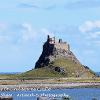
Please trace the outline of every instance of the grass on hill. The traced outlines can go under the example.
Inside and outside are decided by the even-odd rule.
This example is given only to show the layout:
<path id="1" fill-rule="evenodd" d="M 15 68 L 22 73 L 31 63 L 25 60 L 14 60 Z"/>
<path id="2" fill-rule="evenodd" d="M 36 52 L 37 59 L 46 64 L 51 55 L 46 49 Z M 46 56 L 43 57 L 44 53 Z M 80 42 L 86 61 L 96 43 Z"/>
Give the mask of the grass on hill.
<path id="1" fill-rule="evenodd" d="M 49 70 L 50 69 L 44 68 L 40 68 L 38 69 L 34 69 L 26 72 L 19 75 L 17 76 L 20 78 L 28 79 L 39 78 L 44 78 L 57 77 L 63 77 L 63 75 L 57 72 Z"/>
<path id="2" fill-rule="evenodd" d="M 76 78 L 78 74 L 78 77 L 85 78 L 90 78 L 95 76 L 94 72 L 89 69 L 84 68 L 81 64 L 78 64 L 74 62 L 70 59 L 56 59 L 55 61 L 51 63 L 46 67 L 35 69 L 33 69 L 24 73 L 20 74 L 12 75 L 0 75 L 0 79 L 24 79 L 22 78 L 27 79 L 42 78 L 57 78 L 57 77 L 59 78 L 64 77 L 69 78 L 73 77 Z M 53 70 L 50 70 L 50 68 L 55 67 L 57 67 L 55 66 L 64 68 L 65 72 L 64 74 L 58 72 Z"/>
<path id="3" fill-rule="evenodd" d="M 66 70 L 68 78 L 69 77 L 76 77 L 78 75 L 80 77 L 93 77 L 95 73 L 91 70 L 89 69 L 87 69 L 80 64 L 76 63 L 70 59 L 58 59 L 54 61 L 53 66 L 61 66 Z"/>
<path id="4" fill-rule="evenodd" d="M 92 71 L 89 69 L 84 68 L 81 64 L 78 64 L 69 59 L 56 59 L 54 62 L 49 64 L 49 66 L 47 67 L 36 69 L 31 70 L 26 72 L 19 75 L 18 76 L 20 79 L 21 77 L 28 78 L 39 78 L 43 77 L 41 78 L 48 77 L 46 78 L 51 77 L 77 77 L 77 75 L 80 77 L 87 77 L 87 78 L 95 76 L 93 71 Z M 62 74 L 58 72 L 52 70 L 51 71 L 48 67 L 52 67 L 54 66 L 58 66 L 61 67 L 65 69 L 65 74 Z"/>

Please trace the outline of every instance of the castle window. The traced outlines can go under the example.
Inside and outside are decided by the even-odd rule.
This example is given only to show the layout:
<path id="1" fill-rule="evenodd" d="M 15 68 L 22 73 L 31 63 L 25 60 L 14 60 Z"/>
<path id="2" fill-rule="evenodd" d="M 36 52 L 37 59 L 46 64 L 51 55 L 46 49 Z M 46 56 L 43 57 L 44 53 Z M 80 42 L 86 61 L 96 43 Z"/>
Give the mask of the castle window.
<path id="1" fill-rule="evenodd" d="M 62 43 L 62 39 L 59 39 L 59 43 Z"/>

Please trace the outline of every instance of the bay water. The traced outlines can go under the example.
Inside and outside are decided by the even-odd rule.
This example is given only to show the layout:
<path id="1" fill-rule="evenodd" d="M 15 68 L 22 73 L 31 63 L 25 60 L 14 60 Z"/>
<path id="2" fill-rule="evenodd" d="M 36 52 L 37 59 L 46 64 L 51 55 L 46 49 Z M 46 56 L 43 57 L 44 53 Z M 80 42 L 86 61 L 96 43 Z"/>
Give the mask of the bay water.
<path id="1" fill-rule="evenodd" d="M 25 90 L 21 91 L 23 90 L 19 91 L 0 91 L 0 95 L 5 96 L 12 96 L 13 98 L 13 100 L 37 100 L 37 97 L 40 96 L 48 96 L 53 98 L 54 97 L 58 97 L 60 98 L 62 96 L 69 96 L 73 99 L 71 100 L 92 100 L 92 98 L 97 98 L 95 99 L 100 100 L 100 88 L 75 88 L 73 89 L 56 89 L 52 90 L 54 89 L 44 90 L 27 90 L 27 91 Z"/>

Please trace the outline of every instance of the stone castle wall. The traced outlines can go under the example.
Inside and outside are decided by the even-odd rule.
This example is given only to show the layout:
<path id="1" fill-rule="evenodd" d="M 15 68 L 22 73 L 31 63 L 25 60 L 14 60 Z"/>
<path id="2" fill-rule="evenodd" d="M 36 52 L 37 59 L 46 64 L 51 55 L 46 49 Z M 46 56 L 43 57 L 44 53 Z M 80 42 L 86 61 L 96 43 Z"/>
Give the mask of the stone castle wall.
<path id="1" fill-rule="evenodd" d="M 61 49 L 66 51 L 70 51 L 69 44 L 65 43 L 55 43 L 54 46 L 56 49 Z"/>
<path id="2" fill-rule="evenodd" d="M 67 45 L 67 43 L 62 41 L 62 39 L 59 39 L 59 41 L 56 41 L 55 38 L 56 37 L 50 38 L 49 34 L 47 40 L 47 41 L 49 44 L 53 44 L 56 49 L 61 49 L 66 51 L 70 51 L 70 47 L 68 43 Z"/>

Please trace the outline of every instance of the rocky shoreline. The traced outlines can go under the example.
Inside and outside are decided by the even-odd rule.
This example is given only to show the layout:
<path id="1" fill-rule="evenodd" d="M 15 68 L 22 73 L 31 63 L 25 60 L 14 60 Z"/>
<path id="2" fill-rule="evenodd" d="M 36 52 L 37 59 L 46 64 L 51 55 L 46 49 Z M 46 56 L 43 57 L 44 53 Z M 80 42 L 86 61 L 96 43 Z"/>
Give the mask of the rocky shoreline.
<path id="1" fill-rule="evenodd" d="M 98 88 L 100 88 L 100 82 L 94 82 L 92 83 L 88 82 L 84 83 L 86 82 L 82 83 L 84 82 L 81 83 L 72 82 L 68 83 L 49 83 L 51 84 L 47 83 L 41 83 L 27 84 L 13 85 L 0 85 L 0 91 L 14 91 L 25 90 L 29 91 L 27 90 L 34 90 L 32 91 L 39 90 L 43 90 L 58 89 L 73 88 L 95 88 L 93 87 Z"/>

